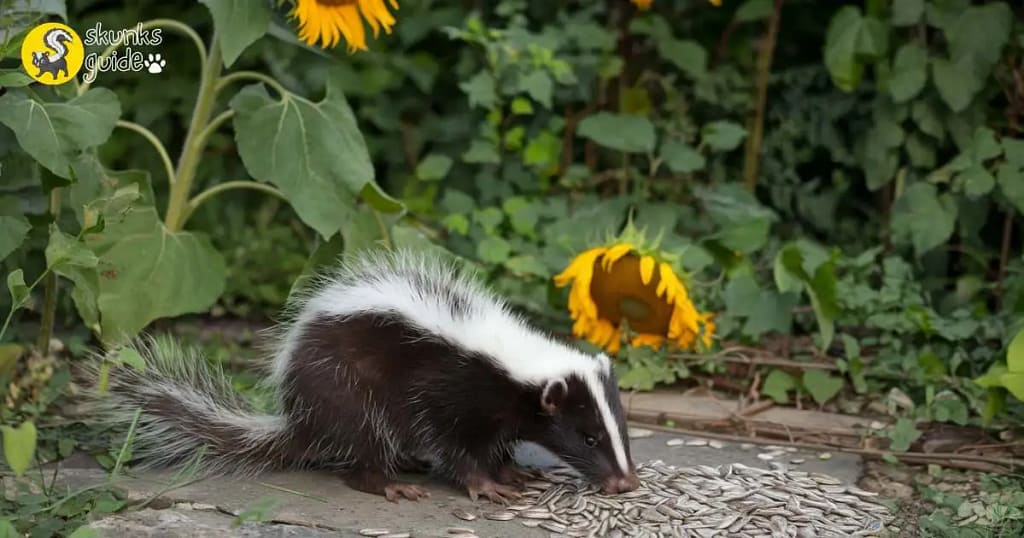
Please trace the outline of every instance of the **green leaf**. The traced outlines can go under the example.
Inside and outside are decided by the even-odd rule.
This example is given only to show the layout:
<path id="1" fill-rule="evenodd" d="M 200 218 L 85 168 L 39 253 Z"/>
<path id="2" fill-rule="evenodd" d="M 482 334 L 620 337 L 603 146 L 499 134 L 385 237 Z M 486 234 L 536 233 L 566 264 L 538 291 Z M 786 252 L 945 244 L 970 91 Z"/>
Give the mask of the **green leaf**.
<path id="1" fill-rule="evenodd" d="M 919 182 L 910 185 L 899 199 L 894 203 L 890 225 L 894 241 L 912 245 L 918 257 L 943 244 L 954 233 L 957 216 L 957 207 L 947 193 L 939 197 L 935 186 L 929 183 Z"/>
<path id="2" fill-rule="evenodd" d="M 230 67 L 247 47 L 265 35 L 268 30 L 271 16 L 271 10 L 267 2 L 246 0 L 199 0 L 209 9 L 214 20 L 217 38 L 220 45 L 225 67 Z"/>
<path id="3" fill-rule="evenodd" d="M 932 63 L 932 76 L 939 94 L 953 112 L 960 112 L 966 109 L 975 95 L 982 89 L 982 81 L 976 77 L 974 63 L 969 55 L 956 61 L 950 61 L 943 58 L 933 58 Z"/>
<path id="4" fill-rule="evenodd" d="M 22 534 L 17 531 L 17 530 L 9 520 L 5 518 L 0 518 L 0 538 L 22 538 Z"/>
<path id="5" fill-rule="evenodd" d="M 45 250 L 45 254 L 48 268 L 55 268 L 64 264 L 90 268 L 96 268 L 99 262 L 95 254 L 82 243 L 72 237 L 61 232 L 55 225 L 51 225 L 49 242 Z"/>
<path id="6" fill-rule="evenodd" d="M 821 335 L 823 348 L 827 348 L 831 343 L 834 333 L 834 321 L 839 314 L 834 264 L 830 261 L 818 261 L 808 265 L 808 259 L 813 251 L 803 252 L 800 243 L 790 243 L 781 249 L 777 255 L 774 264 L 774 273 L 776 284 L 780 291 L 796 291 L 802 288 L 808 292 L 815 313 Z M 810 266 L 813 273 L 807 272 Z"/>
<path id="7" fill-rule="evenodd" d="M 916 167 L 928 170 L 934 169 L 936 165 L 936 159 L 935 148 L 932 142 L 927 138 L 919 133 L 914 132 L 907 137 L 905 149 L 910 159 L 911 164 Z"/>
<path id="8" fill-rule="evenodd" d="M 654 151 L 656 140 L 656 136 L 654 126 L 648 119 L 638 116 L 605 112 L 598 112 L 587 117 L 578 124 L 577 131 L 579 135 L 589 139 L 602 146 L 625 152 L 636 153 L 650 153 Z"/>
<path id="9" fill-rule="evenodd" d="M 978 127 L 973 134 L 968 151 L 975 162 L 979 164 L 1002 155 L 1002 147 L 996 138 L 996 134 L 991 128 L 985 127 Z"/>
<path id="10" fill-rule="evenodd" d="M 500 157 L 494 144 L 485 140 L 475 139 L 471 143 L 469 148 L 462 156 L 463 161 L 468 163 L 491 164 L 497 164 L 501 162 Z"/>
<path id="11" fill-rule="evenodd" d="M 917 429 L 913 420 L 906 418 L 899 418 L 895 426 L 887 433 L 891 440 L 890 449 L 894 451 L 901 452 L 907 451 L 916 440 L 921 437 L 922 432 Z"/>
<path id="12" fill-rule="evenodd" d="M 31 227 L 28 221 L 22 216 L 4 216 L 0 215 L 0 262 L 21 245 Z"/>
<path id="13" fill-rule="evenodd" d="M 774 12 L 774 8 L 772 0 L 747 0 L 735 11 L 734 20 L 737 22 L 750 22 L 765 19 L 771 16 Z"/>
<path id="14" fill-rule="evenodd" d="M 528 99 L 521 97 L 517 97 L 513 99 L 510 107 L 513 114 L 520 115 L 528 115 L 534 112 L 532 104 Z"/>
<path id="15" fill-rule="evenodd" d="M 0 97 L 0 122 L 13 130 L 19 143 L 26 152 L 57 176 L 67 179 L 71 178 L 69 159 L 80 151 L 100 145 L 108 139 L 121 113 L 119 101 L 114 93 L 104 88 L 92 88 L 86 92 L 65 102 L 41 103 L 30 98 L 20 91 L 11 91 Z"/>
<path id="16" fill-rule="evenodd" d="M 712 150 L 719 151 L 730 151 L 736 148 L 740 145 L 747 134 L 746 130 L 741 126 L 735 123 L 727 121 L 716 121 L 704 125 L 701 130 L 702 141 L 709 146 Z"/>
<path id="17" fill-rule="evenodd" d="M 533 99 L 541 104 L 546 108 L 551 108 L 552 102 L 553 87 L 554 85 L 550 75 L 546 72 L 539 69 L 535 69 L 529 73 L 520 77 L 518 83 L 518 90 L 526 93 Z"/>
<path id="18" fill-rule="evenodd" d="M 779 369 L 773 369 L 765 379 L 760 393 L 767 395 L 777 403 L 783 404 L 788 403 L 788 392 L 796 388 L 796 382 L 789 374 Z"/>
<path id="19" fill-rule="evenodd" d="M 1000 59 L 1003 47 L 1008 43 L 1015 15 L 1005 2 L 988 2 L 984 5 L 967 7 L 952 26 L 945 29 L 946 37 L 953 60 L 969 57 L 980 70 L 975 72 L 974 76 L 980 78 L 985 77 L 991 68 Z"/>
<path id="20" fill-rule="evenodd" d="M 972 199 L 977 199 L 988 194 L 995 186 L 996 180 L 988 170 L 982 165 L 974 165 L 969 168 L 957 176 L 958 181 L 962 182 L 962 187 L 965 194 Z"/>
<path id="21" fill-rule="evenodd" d="M 915 44 L 907 44 L 900 48 L 895 57 L 893 65 L 891 78 L 888 82 L 888 91 L 894 102 L 899 103 L 907 102 L 917 96 L 924 87 L 927 81 L 927 72 L 928 56 L 926 50 Z"/>
<path id="22" fill-rule="evenodd" d="M 258 180 L 272 183 L 280 189 L 303 221 L 327 239 L 340 229 L 344 208 L 353 207 L 355 198 L 368 186 L 380 191 L 374 179 L 374 171 L 365 142 L 341 88 L 344 74 L 341 70 L 333 70 L 328 75 L 326 97 L 316 104 L 294 94 L 286 94 L 280 101 L 272 100 L 261 84 L 245 87 L 229 103 L 236 113 L 234 124 L 239 153 L 249 174 Z"/>
<path id="23" fill-rule="evenodd" d="M 20 69 L 0 69 L 0 87 L 10 88 L 23 87 L 29 85 L 35 81 Z"/>
<path id="24" fill-rule="evenodd" d="M 624 375 L 619 378 L 619 387 L 629 390 L 638 390 L 645 391 L 653 389 L 656 382 L 650 368 L 642 365 L 638 365 L 633 367 Z"/>
<path id="25" fill-rule="evenodd" d="M 109 223 L 103 233 L 87 237 L 86 244 L 101 259 L 98 302 L 101 315 L 101 338 L 108 343 L 135 334 L 156 319 L 206 311 L 220 297 L 225 285 L 225 261 L 205 236 L 186 231 L 170 232 L 162 225 L 153 207 L 133 208 L 122 221 Z"/>
<path id="26" fill-rule="evenodd" d="M 7 278 L 7 283 L 8 289 L 12 298 L 12 308 L 18 308 L 24 304 L 29 294 L 29 289 L 25 282 L 22 269 L 16 269 L 9 274 Z"/>
<path id="27" fill-rule="evenodd" d="M 486 108 L 492 107 L 497 102 L 497 97 L 494 78 L 486 71 L 481 71 L 465 82 L 459 84 L 460 89 L 467 94 L 471 108 L 479 107 Z"/>
<path id="28" fill-rule="evenodd" d="M 1010 163 L 1003 163 L 998 167 L 997 174 L 997 182 L 1002 193 L 1011 204 L 1016 208 L 1018 212 L 1024 213 L 1024 172 L 1021 168 Z"/>
<path id="29" fill-rule="evenodd" d="M 562 140 L 548 131 L 543 131 L 537 136 L 532 138 L 523 152 L 523 163 L 529 166 L 535 166 L 542 169 L 558 163 L 562 147 Z"/>
<path id="30" fill-rule="evenodd" d="M 666 39 L 657 41 L 659 54 L 693 79 L 700 79 L 707 73 L 707 51 L 698 42 L 691 40 Z"/>
<path id="31" fill-rule="evenodd" d="M 663 144 L 661 148 L 661 157 L 670 170 L 679 173 L 691 173 L 704 169 L 706 162 L 705 157 L 687 144 L 675 141 L 670 141 Z"/>
<path id="32" fill-rule="evenodd" d="M 719 228 L 717 236 L 723 245 L 732 250 L 749 253 L 760 249 L 767 241 L 771 226 L 778 218 L 775 213 L 761 204 L 749 191 L 734 183 L 720 183 L 711 188 L 698 189 L 697 194 L 705 206 L 712 220 Z"/>
<path id="33" fill-rule="evenodd" d="M 1001 141 L 1003 152 L 1008 163 L 1021 168 L 1024 168 L 1024 140 L 1011 138 L 1007 136 L 1004 136 Z"/>
<path id="34" fill-rule="evenodd" d="M 925 101 L 917 100 L 912 107 L 911 114 L 919 129 L 926 134 L 939 141 L 942 141 L 945 133 L 945 127 L 935 108 Z"/>
<path id="35" fill-rule="evenodd" d="M 453 163 L 452 159 L 445 155 L 432 153 L 419 162 L 416 168 L 416 175 L 419 180 L 426 181 L 433 181 L 440 180 L 446 177 Z"/>
<path id="36" fill-rule="evenodd" d="M 129 366 L 140 372 L 144 371 L 146 366 L 145 362 L 141 355 L 135 350 L 127 347 L 120 349 L 114 360 L 119 364 L 121 364 Z"/>
<path id="37" fill-rule="evenodd" d="M 824 50 L 824 60 L 833 82 L 837 87 L 845 91 L 852 91 L 860 82 L 864 67 L 857 54 L 858 40 L 864 26 L 864 18 L 859 7 L 853 6 L 844 6 L 838 10 L 829 22 Z"/>
<path id="38" fill-rule="evenodd" d="M 892 11 L 891 22 L 893 26 L 911 26 L 916 24 L 920 21 L 924 11 L 924 0 L 894 0 L 892 7 Z"/>
<path id="39" fill-rule="evenodd" d="M 514 273 L 522 275 L 532 275 L 547 278 L 550 274 L 546 267 L 535 257 L 530 255 L 521 255 L 512 257 L 506 260 L 504 266 Z"/>
<path id="40" fill-rule="evenodd" d="M 829 374 L 820 370 L 806 370 L 803 375 L 803 386 L 817 403 L 823 404 L 836 396 L 843 386 L 843 379 Z"/>
<path id="41" fill-rule="evenodd" d="M 1001 376 L 1007 372 L 1007 368 L 1005 365 L 997 363 L 992 363 L 986 373 L 972 380 L 980 386 L 987 388 L 1002 387 Z"/>
<path id="42" fill-rule="evenodd" d="M 469 230 L 469 219 L 463 214 L 448 214 L 442 221 L 448 231 L 457 233 L 461 235 L 467 235 Z"/>
<path id="43" fill-rule="evenodd" d="M 511 247 L 507 241 L 501 237 L 489 236 L 481 240 L 477 247 L 477 252 L 481 260 L 490 263 L 502 263 L 508 261 L 511 251 Z"/>
<path id="44" fill-rule="evenodd" d="M 16 428 L 8 426 L 0 426 L 3 436 L 4 459 L 16 476 L 20 477 L 29 466 L 35 453 L 37 436 L 36 428 L 33 422 L 27 421 Z"/>
<path id="45" fill-rule="evenodd" d="M 1000 375 L 1000 384 L 1018 399 L 1024 401 L 1024 373 L 1012 372 L 1008 372 Z"/>
<path id="46" fill-rule="evenodd" d="M 1007 348 L 1007 366 L 1010 373 L 1020 373 L 1024 374 L 1024 330 L 1020 330 L 1013 338 Z"/>

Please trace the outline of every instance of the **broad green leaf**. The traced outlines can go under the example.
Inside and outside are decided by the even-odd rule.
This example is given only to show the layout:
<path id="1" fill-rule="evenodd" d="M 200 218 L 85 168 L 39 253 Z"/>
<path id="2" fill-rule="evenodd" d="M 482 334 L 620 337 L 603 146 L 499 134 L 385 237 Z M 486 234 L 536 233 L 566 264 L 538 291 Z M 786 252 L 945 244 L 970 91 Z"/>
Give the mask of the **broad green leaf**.
<path id="1" fill-rule="evenodd" d="M 550 274 L 547 269 L 536 257 L 528 255 L 521 255 L 512 257 L 506 260 L 504 264 L 506 268 L 515 273 L 525 275 L 532 275 L 547 278 Z"/>
<path id="2" fill-rule="evenodd" d="M 246 0 L 200 0 L 210 11 L 213 18 L 217 36 L 221 49 L 225 67 L 230 67 L 247 47 L 257 40 L 265 35 L 268 29 L 271 16 L 271 9 L 267 2 Z"/>
<path id="3" fill-rule="evenodd" d="M 146 365 L 144 360 L 140 354 L 134 349 L 126 347 L 119 350 L 115 358 L 115 362 L 129 366 L 140 372 L 145 370 Z"/>
<path id="4" fill-rule="evenodd" d="M 922 18 L 924 11 L 924 0 L 893 0 L 891 22 L 895 26 L 911 26 L 917 24 Z"/>
<path id="5" fill-rule="evenodd" d="M 663 144 L 661 148 L 661 157 L 670 170 L 679 173 L 691 173 L 704 169 L 706 162 L 705 157 L 689 145 L 681 142 L 670 141 Z"/>
<path id="6" fill-rule="evenodd" d="M 1018 167 L 1024 168 L 1024 140 L 1004 136 L 1001 141 L 1004 156 L 1009 163 Z"/>
<path id="7" fill-rule="evenodd" d="M 543 169 L 558 164 L 562 148 L 562 140 L 549 131 L 545 130 L 537 136 L 532 138 L 523 152 L 523 163 L 529 166 L 533 166 Z"/>
<path id="8" fill-rule="evenodd" d="M 49 242 L 45 250 L 45 254 L 48 268 L 53 268 L 64 265 L 71 265 L 89 268 L 95 268 L 99 262 L 95 254 L 82 243 L 74 238 L 63 233 L 55 225 L 51 225 Z"/>
<path id="9" fill-rule="evenodd" d="M 973 98 L 983 87 L 981 81 L 976 77 L 974 63 L 970 56 L 966 56 L 955 61 L 951 61 L 943 58 L 935 58 L 931 60 L 933 80 L 939 94 L 952 111 L 959 112 L 965 110 Z"/>
<path id="10" fill-rule="evenodd" d="M 1000 384 L 1010 392 L 1015 397 L 1019 400 L 1024 401 L 1024 373 L 1018 372 L 1008 372 L 1000 375 Z"/>
<path id="11" fill-rule="evenodd" d="M 447 176 L 453 162 L 451 158 L 442 154 L 430 154 L 419 163 L 416 168 L 416 175 L 419 180 L 426 181 L 434 181 L 442 179 Z"/>
<path id="12" fill-rule="evenodd" d="M 839 313 L 834 265 L 831 261 L 817 260 L 810 265 L 812 272 L 808 272 L 807 258 L 797 243 L 792 243 L 780 250 L 775 260 L 774 269 L 776 283 L 780 291 L 796 291 L 801 288 L 806 290 L 811 300 L 821 335 L 823 348 L 827 348 L 831 343 L 834 333 L 834 321 Z"/>
<path id="13" fill-rule="evenodd" d="M 487 71 L 481 71 L 466 81 L 459 84 L 460 89 L 468 95 L 470 107 L 475 107 L 490 108 L 497 102 L 497 96 L 494 78 Z"/>
<path id="14" fill-rule="evenodd" d="M 65 102 L 42 103 L 32 99 L 20 91 L 11 91 L 0 97 L 0 121 L 14 132 L 19 143 L 25 151 L 54 174 L 65 179 L 70 179 L 69 159 L 82 150 L 100 145 L 108 139 L 121 113 L 120 104 L 115 94 L 106 88 L 91 88 L 86 92 Z"/>
<path id="15" fill-rule="evenodd" d="M 35 81 L 19 68 L 20 69 L 0 69 L 0 87 L 10 88 L 23 87 L 29 85 Z"/>
<path id="16" fill-rule="evenodd" d="M 918 100 L 913 103 L 911 114 L 919 129 L 926 134 L 939 141 L 943 140 L 945 132 L 945 128 L 942 120 L 933 106 L 926 101 Z"/>
<path id="17" fill-rule="evenodd" d="M 135 334 L 156 319 L 206 311 L 220 297 L 225 285 L 225 262 L 205 236 L 185 231 L 169 232 L 159 220 L 153 207 L 132 209 L 123 221 L 109 223 L 103 233 L 87 237 L 86 243 L 100 259 L 98 304 L 101 315 L 101 336 L 104 341 L 112 342 Z"/>
<path id="18" fill-rule="evenodd" d="M 755 340 L 759 339 L 764 333 L 775 332 L 782 334 L 789 334 L 792 329 L 792 310 L 796 305 L 796 294 L 780 294 L 768 291 L 756 297 L 754 301 L 746 305 L 743 310 L 747 318 L 742 330 L 743 335 Z"/>
<path id="19" fill-rule="evenodd" d="M 497 164 L 501 162 L 500 157 L 494 144 L 488 141 L 478 139 L 474 139 L 471 143 L 469 148 L 462 156 L 463 161 L 469 163 L 492 164 Z"/>
<path id="20" fill-rule="evenodd" d="M 511 247 L 505 239 L 495 236 L 487 236 L 477 244 L 477 253 L 484 262 L 491 263 L 503 263 L 509 259 L 511 251 Z"/>
<path id="21" fill-rule="evenodd" d="M 29 289 L 25 282 L 22 269 L 16 269 L 9 274 L 7 278 L 7 283 L 8 289 L 12 298 L 12 304 L 13 308 L 18 308 L 23 305 L 29 294 Z"/>
<path id="22" fill-rule="evenodd" d="M 992 363 L 986 373 L 972 380 L 977 384 L 987 388 L 1002 387 L 1001 376 L 1007 372 L 1007 368 L 1004 364 Z"/>
<path id="23" fill-rule="evenodd" d="M 802 290 L 809 277 L 802 268 L 802 256 L 795 245 L 790 244 L 783 248 L 778 252 L 774 261 L 773 274 L 777 289 L 781 292 L 790 292 Z"/>
<path id="24" fill-rule="evenodd" d="M 1007 366 L 1010 373 L 1020 373 L 1024 374 L 1024 330 L 1020 330 L 1011 341 L 1007 349 Z"/>
<path id="25" fill-rule="evenodd" d="M 518 81 L 518 90 L 526 93 L 533 99 L 541 104 L 546 108 L 551 108 L 554 85 L 550 75 L 546 72 L 540 69 L 534 69 L 528 74 L 521 76 Z"/>
<path id="26" fill-rule="evenodd" d="M 31 227 L 28 221 L 22 216 L 6 216 L 0 215 L 0 262 L 21 245 Z"/>
<path id="27" fill-rule="evenodd" d="M 579 135 L 592 140 L 599 145 L 624 152 L 637 153 L 650 153 L 654 151 L 656 140 L 654 125 L 647 119 L 639 116 L 604 112 L 598 112 L 587 117 L 578 124 L 577 131 Z"/>
<path id="28" fill-rule="evenodd" d="M 1008 5 L 1004 2 L 988 2 L 984 5 L 967 7 L 952 26 L 945 29 L 950 51 L 953 59 L 970 58 L 979 70 L 974 73 L 974 77 L 984 77 L 1000 58 L 1003 47 L 1007 44 L 1015 17 Z"/>
<path id="29" fill-rule="evenodd" d="M 1011 204 L 1016 208 L 1018 212 L 1024 213 L 1024 170 L 1021 168 L 1010 163 L 1002 163 L 997 170 L 997 182 L 1002 193 Z"/>
<path id="30" fill-rule="evenodd" d="M 773 369 L 765 379 L 760 393 L 767 395 L 776 402 L 781 404 L 788 403 L 788 392 L 796 388 L 796 382 L 789 374 L 779 369 Z"/>
<path id="31" fill-rule="evenodd" d="M 747 0 L 735 11 L 734 20 L 737 22 L 749 22 L 768 18 L 774 13 L 774 6 L 772 0 Z"/>
<path id="32" fill-rule="evenodd" d="M 457 233 L 461 235 L 467 235 L 469 230 L 469 219 L 463 214 L 448 214 L 442 221 L 448 231 Z"/>
<path id="33" fill-rule="evenodd" d="M 764 206 L 747 190 L 735 183 L 720 183 L 711 188 L 697 189 L 697 195 L 703 203 L 712 220 L 718 227 L 717 237 L 722 244 L 731 250 L 749 253 L 760 249 L 767 241 L 771 226 L 778 218 L 774 212 Z"/>
<path id="34" fill-rule="evenodd" d="M 22 538 L 22 534 L 17 531 L 17 530 L 9 520 L 5 518 L 0 518 L 0 538 Z"/>
<path id="35" fill-rule="evenodd" d="M 629 390 L 637 390 L 646 391 L 654 388 L 656 382 L 649 367 L 639 365 L 632 368 L 624 375 L 620 376 L 619 381 L 619 387 Z"/>
<path id="36" fill-rule="evenodd" d="M 888 91 L 894 102 L 901 103 L 908 101 L 917 96 L 924 87 L 927 81 L 927 70 L 928 58 L 926 50 L 915 44 L 907 44 L 900 48 L 895 57 L 890 80 L 888 82 Z"/>
<path id="37" fill-rule="evenodd" d="M 294 94 L 286 94 L 280 101 L 271 99 L 262 85 L 247 86 L 229 102 L 236 114 L 234 121 L 239 153 L 249 174 L 259 180 L 272 183 L 280 189 L 302 219 L 325 238 L 330 238 L 341 226 L 343 212 L 354 205 L 355 196 L 360 195 L 368 185 L 380 191 L 374 179 L 374 171 L 367 148 L 352 111 L 341 91 L 343 72 L 335 70 L 328 74 L 326 96 L 320 102 L 314 103 Z"/>
<path id="38" fill-rule="evenodd" d="M 20 477 L 29 466 L 35 453 L 37 436 L 36 428 L 33 422 L 27 421 L 16 428 L 8 426 L 0 426 L 3 438 L 4 459 L 16 476 Z"/>
<path id="39" fill-rule="evenodd" d="M 974 165 L 969 168 L 957 176 L 958 181 L 962 182 L 962 188 L 964 193 L 971 199 L 977 199 L 988 194 L 995 186 L 995 179 L 989 171 L 982 165 Z"/>
<path id="40" fill-rule="evenodd" d="M 936 156 L 934 144 L 926 137 L 917 132 L 913 132 L 907 137 L 905 149 L 912 165 L 918 168 L 929 170 L 935 169 L 936 164 Z"/>
<path id="41" fill-rule="evenodd" d="M 80 224 L 84 227 L 95 221 L 101 216 L 106 219 L 119 219 L 129 206 L 135 203 L 140 203 L 151 206 L 156 204 L 150 176 L 146 170 L 109 170 L 101 164 L 98 157 L 90 151 L 80 155 L 71 161 L 71 168 L 75 181 L 67 190 L 71 204 Z"/>
<path id="42" fill-rule="evenodd" d="M 916 440 L 921 437 L 922 432 L 917 429 L 913 420 L 906 418 L 900 418 L 888 433 L 891 443 L 890 447 L 892 451 L 903 452 L 907 451 Z"/>
<path id="43" fill-rule="evenodd" d="M 969 151 L 974 162 L 978 163 L 995 158 L 1002 154 L 1002 148 L 999 142 L 997 141 L 995 132 L 991 129 L 987 127 L 980 127 L 974 131 L 971 141 Z"/>
<path id="44" fill-rule="evenodd" d="M 528 99 L 521 97 L 515 97 L 511 103 L 510 107 L 513 114 L 520 115 L 528 115 L 534 112 L 533 106 Z"/>
<path id="45" fill-rule="evenodd" d="M 843 385 L 843 379 L 839 377 L 833 376 L 821 370 L 806 370 L 803 375 L 802 381 L 805 389 L 817 403 L 823 404 L 835 397 L 841 389 Z"/>
<path id="46" fill-rule="evenodd" d="M 659 53 L 664 59 L 670 62 L 693 79 L 700 79 L 707 73 L 707 51 L 695 40 L 686 40 L 669 39 L 656 41 Z"/>
<path id="47" fill-rule="evenodd" d="M 730 151 L 736 148 L 740 145 L 747 134 L 746 130 L 741 126 L 735 123 L 727 121 L 716 121 L 704 125 L 701 130 L 701 135 L 703 142 L 709 146 L 712 150 L 719 151 Z"/>
<path id="48" fill-rule="evenodd" d="M 829 22 L 824 49 L 824 60 L 833 82 L 837 87 L 845 91 L 851 91 L 859 85 L 862 76 L 864 67 L 857 52 L 860 35 L 864 30 L 864 18 L 859 7 L 853 6 L 844 6 L 838 10 Z"/>
<path id="49" fill-rule="evenodd" d="M 918 258 L 943 243 L 953 234 L 957 218 L 957 207 L 947 194 L 939 196 L 935 186 L 929 183 L 918 182 L 909 186 L 893 206 L 890 226 L 894 240 L 900 243 L 912 245 Z"/>

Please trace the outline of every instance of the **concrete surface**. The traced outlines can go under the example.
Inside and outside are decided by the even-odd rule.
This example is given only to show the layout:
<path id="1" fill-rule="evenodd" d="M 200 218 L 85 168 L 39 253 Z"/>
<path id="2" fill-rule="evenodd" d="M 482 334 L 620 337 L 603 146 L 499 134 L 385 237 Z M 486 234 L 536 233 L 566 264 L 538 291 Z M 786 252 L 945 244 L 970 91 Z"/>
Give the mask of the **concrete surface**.
<path id="1" fill-rule="evenodd" d="M 356 536 L 361 528 L 386 528 L 394 532 L 411 532 L 413 536 L 446 536 L 449 527 L 468 527 L 476 530 L 478 536 L 494 538 L 548 536 L 547 532 L 528 528 L 515 521 L 497 522 L 480 518 L 470 522 L 459 520 L 450 513 L 457 507 L 479 514 L 493 506 L 482 500 L 474 505 L 463 492 L 420 476 L 407 477 L 409 481 L 426 484 L 432 495 L 426 501 L 390 503 L 381 498 L 353 491 L 333 475 L 310 473 L 273 473 L 254 479 L 210 478 L 166 492 L 148 506 L 158 509 L 113 516 L 94 525 L 116 531 L 108 536 L 154 536 L 169 537 L 202 536 L 287 536 L 291 537 Z M 636 463 L 657 459 L 679 466 L 739 463 L 768 469 L 768 463 L 756 456 L 770 451 L 760 444 L 746 450 L 736 443 L 726 443 L 720 448 L 692 446 L 668 446 L 666 442 L 678 436 L 646 431 L 631 441 L 633 458 Z M 793 458 L 803 458 L 806 462 L 792 467 L 829 474 L 847 483 L 854 483 L 861 474 L 860 460 L 855 456 L 833 453 L 831 459 L 821 461 L 816 453 L 792 452 L 771 460 L 786 463 Z M 146 473 L 122 482 L 131 500 L 146 500 L 164 489 L 172 481 L 173 473 Z M 277 499 L 270 524 L 250 524 L 237 528 L 230 527 L 234 515 L 269 497 Z M 95 468 L 65 466 L 61 476 L 73 489 L 106 480 L 106 472 Z M 529 465 L 543 465 L 555 461 L 539 447 L 523 446 L 517 455 L 520 462 Z"/>

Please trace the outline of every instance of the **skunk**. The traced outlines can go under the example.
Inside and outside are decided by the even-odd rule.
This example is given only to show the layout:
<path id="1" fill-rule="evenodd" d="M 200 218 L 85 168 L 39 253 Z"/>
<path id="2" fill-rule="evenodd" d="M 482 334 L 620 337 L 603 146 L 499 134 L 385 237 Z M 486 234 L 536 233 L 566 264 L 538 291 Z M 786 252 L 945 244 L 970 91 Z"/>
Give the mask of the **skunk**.
<path id="1" fill-rule="evenodd" d="M 401 472 L 426 469 L 464 488 L 474 501 L 481 496 L 498 503 L 518 498 L 527 472 L 514 465 L 513 448 L 523 440 L 541 445 L 607 493 L 631 492 L 639 486 L 614 373 L 607 354 L 588 355 L 537 330 L 458 265 L 431 255 L 400 250 L 372 251 L 343 259 L 336 269 L 317 278 L 287 306 L 290 321 L 277 326 L 266 380 L 276 396 L 276 411 L 262 414 L 234 390 L 224 374 L 193 349 L 184 349 L 166 337 L 139 337 L 128 343 L 145 361 L 145 369 L 110 368 L 106 391 L 90 393 L 95 416 L 109 423 L 129 425 L 140 408 L 133 451 L 144 467 L 176 466 L 197 458 L 203 474 L 255 474 L 269 470 L 318 469 L 339 474 L 350 487 L 395 501 L 401 498 L 415 500 L 428 495 L 424 488 L 396 480 Z M 99 375 L 101 355 L 88 366 L 94 381 Z"/>

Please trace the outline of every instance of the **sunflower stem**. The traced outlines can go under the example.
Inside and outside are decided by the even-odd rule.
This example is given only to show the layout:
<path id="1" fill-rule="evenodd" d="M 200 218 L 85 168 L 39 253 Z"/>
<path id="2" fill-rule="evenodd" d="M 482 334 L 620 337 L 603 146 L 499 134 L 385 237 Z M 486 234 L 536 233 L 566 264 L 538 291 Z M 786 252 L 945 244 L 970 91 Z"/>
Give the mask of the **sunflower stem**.
<path id="1" fill-rule="evenodd" d="M 168 208 L 165 218 L 165 225 L 171 233 L 182 229 L 188 216 L 189 194 L 196 172 L 205 141 L 203 133 L 209 123 L 216 97 L 216 91 L 220 78 L 222 59 L 215 29 L 211 42 L 211 48 L 202 73 L 197 99 L 176 172 L 176 179 L 171 187 Z"/>

